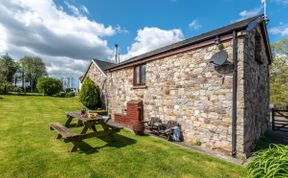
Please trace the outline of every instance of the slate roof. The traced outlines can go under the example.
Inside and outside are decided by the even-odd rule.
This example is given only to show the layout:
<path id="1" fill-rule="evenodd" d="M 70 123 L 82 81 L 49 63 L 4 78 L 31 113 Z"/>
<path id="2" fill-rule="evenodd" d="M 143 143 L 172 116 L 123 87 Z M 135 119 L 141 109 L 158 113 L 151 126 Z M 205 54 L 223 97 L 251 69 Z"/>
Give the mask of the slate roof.
<path id="1" fill-rule="evenodd" d="M 94 58 L 93 60 L 99 67 L 102 71 L 103 71 L 116 65 L 116 64 L 111 62 L 99 60 Z"/>
<path id="2" fill-rule="evenodd" d="M 116 65 L 115 63 L 110 62 L 101 60 L 94 58 L 92 59 L 102 71 L 103 72 L 107 69 L 112 67 Z M 80 82 L 82 83 L 86 76 L 91 65 L 93 65 L 93 62 L 91 62 L 86 71 L 81 77 L 79 77 Z"/>
<path id="3" fill-rule="evenodd" d="M 231 33 L 234 29 L 240 31 L 246 29 L 249 24 L 257 19 L 261 22 L 265 19 L 263 19 L 263 14 L 261 14 L 238 22 L 213 30 L 185 40 L 166 46 L 147 53 L 134 57 L 133 57 L 118 64 L 114 64 L 114 65 L 105 69 L 107 70 L 111 69 L 127 64 L 142 60 L 143 59 L 156 55 L 173 50 L 187 46 L 203 41 L 208 40 L 214 38 L 219 35 L 223 35 Z"/>

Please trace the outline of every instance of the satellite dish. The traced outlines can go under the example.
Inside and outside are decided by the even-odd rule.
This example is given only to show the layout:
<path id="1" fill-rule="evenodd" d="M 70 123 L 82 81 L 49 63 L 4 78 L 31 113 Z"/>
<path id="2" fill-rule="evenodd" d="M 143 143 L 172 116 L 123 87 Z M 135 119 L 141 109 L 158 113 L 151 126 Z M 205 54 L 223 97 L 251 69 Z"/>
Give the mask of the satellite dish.
<path id="1" fill-rule="evenodd" d="M 217 66 L 223 65 L 227 60 L 228 56 L 228 53 L 225 51 L 220 51 L 213 55 L 209 61 L 209 63 L 213 64 Z"/>

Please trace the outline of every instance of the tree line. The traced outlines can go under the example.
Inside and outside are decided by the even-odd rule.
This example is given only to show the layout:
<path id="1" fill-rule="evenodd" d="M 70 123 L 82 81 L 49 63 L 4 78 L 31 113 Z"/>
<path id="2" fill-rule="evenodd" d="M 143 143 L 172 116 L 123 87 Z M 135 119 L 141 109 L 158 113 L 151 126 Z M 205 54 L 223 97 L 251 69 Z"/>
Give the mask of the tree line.
<path id="1" fill-rule="evenodd" d="M 36 84 L 38 79 L 45 76 L 48 76 L 47 72 L 46 67 L 43 61 L 40 57 L 26 56 L 19 60 L 20 61 L 15 61 L 12 57 L 7 54 L 5 55 L 0 57 L 0 93 L 7 93 L 11 88 L 15 89 L 20 90 L 23 92 L 35 92 L 36 90 Z M 21 87 L 18 86 L 19 82 L 22 82 Z M 30 85 L 25 85 L 28 83 Z"/>
<path id="2" fill-rule="evenodd" d="M 288 38 L 283 38 L 285 39 L 280 40 L 272 45 L 273 60 L 270 69 L 270 103 L 274 104 L 276 108 L 277 107 L 284 108 L 288 108 Z"/>

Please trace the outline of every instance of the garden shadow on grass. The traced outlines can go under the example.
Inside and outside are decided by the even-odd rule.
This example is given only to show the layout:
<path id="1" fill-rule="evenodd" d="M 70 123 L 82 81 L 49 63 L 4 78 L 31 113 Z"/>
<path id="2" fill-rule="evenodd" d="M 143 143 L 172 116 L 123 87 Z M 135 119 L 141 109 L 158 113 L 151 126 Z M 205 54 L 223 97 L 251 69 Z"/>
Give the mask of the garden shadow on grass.
<path id="1" fill-rule="evenodd" d="M 93 147 L 85 142 L 86 141 L 82 141 L 80 145 L 79 144 L 79 149 L 86 154 L 91 154 L 99 151 L 97 150 L 106 147 L 110 147 L 121 148 L 130 145 L 135 144 L 137 141 L 128 137 L 119 134 L 115 134 L 111 136 L 96 137 L 98 138 L 96 139 L 100 139 L 108 143 L 103 146 L 99 146 Z"/>

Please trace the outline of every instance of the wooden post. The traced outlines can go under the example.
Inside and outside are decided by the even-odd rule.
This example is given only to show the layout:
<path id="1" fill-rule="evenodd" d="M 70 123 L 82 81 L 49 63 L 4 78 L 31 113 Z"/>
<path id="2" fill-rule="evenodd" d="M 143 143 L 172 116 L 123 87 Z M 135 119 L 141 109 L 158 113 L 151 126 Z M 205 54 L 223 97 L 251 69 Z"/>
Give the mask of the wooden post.
<path id="1" fill-rule="evenodd" d="M 69 127 L 73 119 L 74 118 L 68 115 L 65 116 L 67 116 L 67 120 L 65 124 L 64 125 L 65 127 Z"/>

